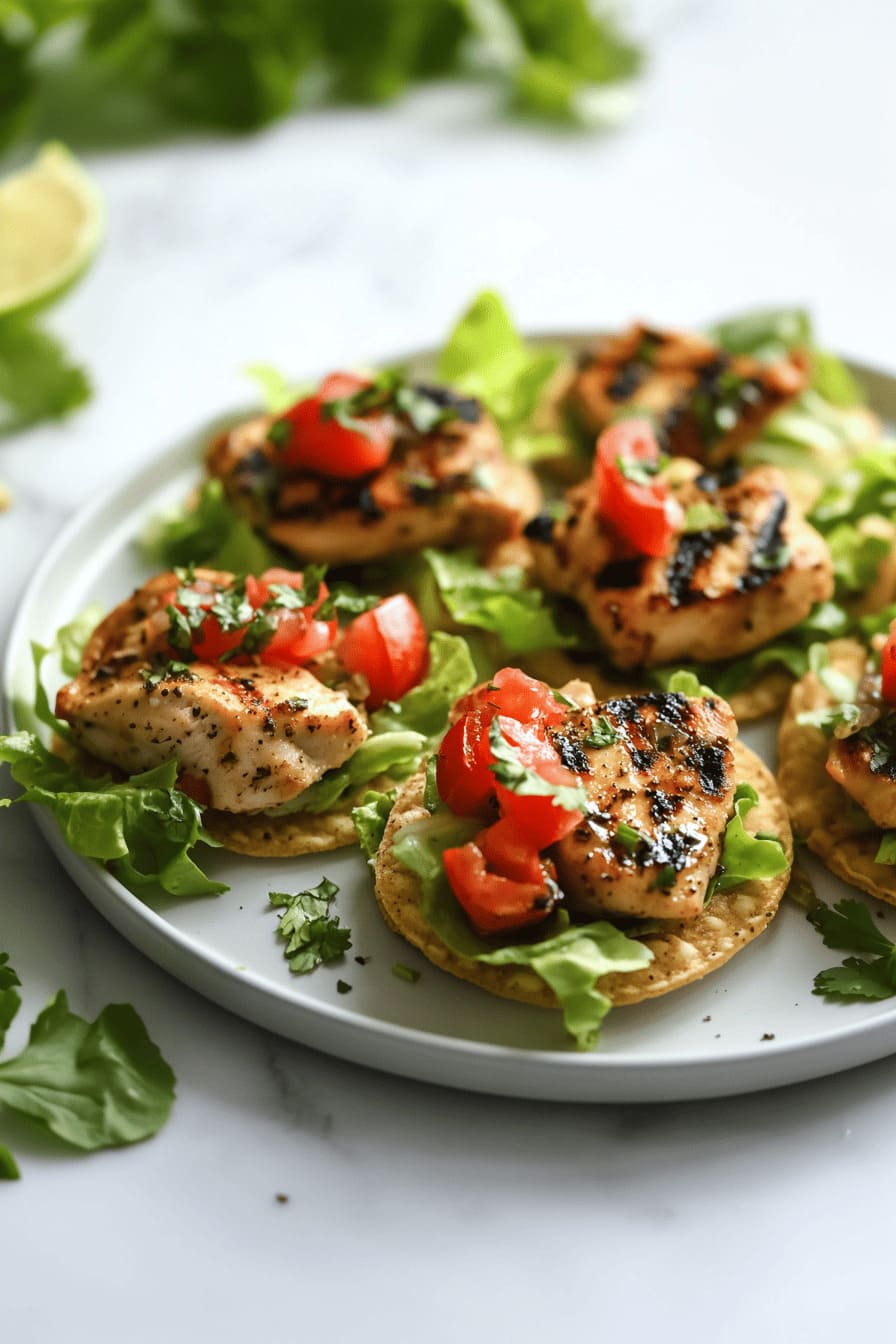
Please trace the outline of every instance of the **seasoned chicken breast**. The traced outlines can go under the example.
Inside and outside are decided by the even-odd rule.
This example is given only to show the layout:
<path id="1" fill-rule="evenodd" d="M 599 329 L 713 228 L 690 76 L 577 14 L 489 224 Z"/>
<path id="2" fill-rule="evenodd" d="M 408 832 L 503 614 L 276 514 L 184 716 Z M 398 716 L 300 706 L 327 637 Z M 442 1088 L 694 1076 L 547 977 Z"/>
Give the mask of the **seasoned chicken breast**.
<path id="1" fill-rule="evenodd" d="M 830 741 L 826 763 L 826 771 L 859 805 L 878 826 L 884 829 L 896 828 L 896 715 L 888 714 L 865 732 Z"/>
<path id="2" fill-rule="evenodd" d="M 594 351 L 583 356 L 568 393 L 568 405 L 586 430 L 595 435 L 604 429 L 628 405 L 655 416 L 667 452 L 718 463 L 732 454 L 741 444 L 756 436 L 764 423 L 807 386 L 805 362 L 794 356 L 767 365 L 747 355 L 728 355 L 703 336 L 637 324 L 600 342 Z"/>
<path id="3" fill-rule="evenodd" d="M 425 387 L 427 394 L 456 413 L 429 433 L 420 434 L 398 416 L 394 419 L 395 440 L 390 459 L 380 471 L 359 478 L 341 479 L 309 472 L 281 470 L 277 446 L 268 437 L 274 417 L 257 417 L 218 437 L 210 446 L 206 461 L 209 474 L 221 480 L 231 502 L 262 532 L 299 558 L 332 564 L 351 564 L 418 550 L 425 546 L 470 545 L 486 551 L 521 532 L 523 523 L 536 512 L 542 497 L 532 472 L 506 458 L 496 425 L 474 399 L 455 396 L 444 389 Z"/>
<path id="4" fill-rule="evenodd" d="M 605 914 L 664 919 L 692 919 L 702 911 L 708 884 L 718 865 L 725 826 L 731 814 L 735 784 L 732 749 L 738 730 L 730 707 L 719 698 L 691 699 L 676 693 L 654 692 L 615 700 L 573 712 L 552 736 L 564 762 L 580 771 L 587 762 L 586 788 L 593 808 L 571 834 L 552 847 L 559 883 L 573 912 L 593 919 Z M 590 743 L 609 738 L 608 724 L 615 739 L 598 748 Z"/>
<path id="5" fill-rule="evenodd" d="M 80 674 L 57 692 L 56 714 L 70 724 L 76 743 L 95 758 L 133 774 L 176 758 L 181 769 L 180 785 L 199 802 L 230 813 L 255 813 L 295 798 L 329 770 L 343 763 L 369 734 L 364 716 L 345 695 L 324 685 L 307 669 L 192 662 L 167 671 L 169 617 L 164 609 L 179 579 L 169 572 L 155 577 L 112 611 L 97 628 L 86 647 Z M 195 577 L 217 583 L 231 582 L 234 576 L 199 569 Z"/>
<path id="6" fill-rule="evenodd" d="M 525 529 L 533 549 L 536 574 L 542 585 L 575 598 L 585 610 L 614 664 L 621 669 L 686 660 L 718 660 L 749 652 L 803 619 L 816 601 L 830 597 L 833 591 L 832 563 L 827 545 L 791 503 L 784 476 L 774 467 L 758 467 L 742 475 L 732 466 L 713 476 L 688 459 L 672 459 L 664 474 L 683 509 L 684 527 L 673 537 L 669 554 L 656 558 L 632 555 L 596 515 L 594 484 L 590 479 L 567 494 L 568 513 L 559 519 L 540 514 Z"/>

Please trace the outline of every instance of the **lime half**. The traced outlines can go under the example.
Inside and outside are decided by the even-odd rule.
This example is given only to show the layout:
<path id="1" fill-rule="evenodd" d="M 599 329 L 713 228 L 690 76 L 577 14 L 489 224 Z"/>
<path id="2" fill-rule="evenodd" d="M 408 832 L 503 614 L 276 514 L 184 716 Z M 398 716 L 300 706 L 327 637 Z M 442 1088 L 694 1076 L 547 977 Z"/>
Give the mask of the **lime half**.
<path id="1" fill-rule="evenodd" d="M 86 171 L 62 144 L 47 144 L 29 167 L 0 182 L 0 315 L 44 305 L 75 281 L 89 264 L 96 250 L 102 233 L 103 211 L 99 193 Z"/>

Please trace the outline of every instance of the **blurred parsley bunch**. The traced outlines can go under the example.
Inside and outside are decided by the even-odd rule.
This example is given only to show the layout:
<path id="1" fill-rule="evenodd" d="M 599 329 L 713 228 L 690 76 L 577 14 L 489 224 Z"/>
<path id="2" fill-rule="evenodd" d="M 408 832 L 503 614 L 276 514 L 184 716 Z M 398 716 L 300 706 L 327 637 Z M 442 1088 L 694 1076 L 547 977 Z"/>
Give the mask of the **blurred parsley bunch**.
<path id="1" fill-rule="evenodd" d="M 204 125 L 231 131 L 251 130 L 284 115 L 294 107 L 334 102 L 385 102 L 421 81 L 472 73 L 499 81 L 512 108 L 544 119 L 583 123 L 601 115 L 594 95 L 638 72 L 641 56 L 604 9 L 586 0 L 0 0 L 0 147 L 38 127 L 38 135 L 57 134 L 64 123 L 68 140 L 114 141 L 162 134 L 186 125 Z"/>

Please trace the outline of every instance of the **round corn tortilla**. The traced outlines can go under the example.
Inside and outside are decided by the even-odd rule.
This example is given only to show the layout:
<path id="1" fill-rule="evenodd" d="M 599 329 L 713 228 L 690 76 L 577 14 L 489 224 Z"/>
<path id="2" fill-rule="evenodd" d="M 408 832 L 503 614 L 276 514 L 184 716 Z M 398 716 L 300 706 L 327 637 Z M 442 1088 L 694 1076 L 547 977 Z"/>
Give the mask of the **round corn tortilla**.
<path id="1" fill-rule="evenodd" d="M 224 848 L 253 857 L 264 858 L 296 857 L 328 851 L 357 843 L 357 836 L 352 820 L 352 810 L 369 790 L 386 791 L 395 787 L 395 781 L 381 774 L 348 794 L 331 808 L 321 813 L 299 812 L 276 818 L 261 814 L 241 815 L 206 809 L 203 818 L 203 826 Z"/>
<path id="2" fill-rule="evenodd" d="M 531 675 L 546 681 L 555 687 L 572 677 L 582 677 L 593 684 L 598 700 L 656 689 L 642 680 L 625 678 L 623 674 L 609 674 L 605 668 L 576 661 L 562 650 L 549 650 L 519 656 L 519 665 Z M 786 703 L 793 679 L 784 669 L 773 668 L 763 671 L 751 685 L 725 697 L 739 722 L 749 722 L 780 711 Z"/>
<path id="3" fill-rule="evenodd" d="M 896 905 L 896 867 L 874 862 L 882 832 L 825 769 L 829 742 L 818 728 L 796 722 L 799 714 L 829 706 L 833 700 L 814 673 L 808 673 L 794 685 L 780 728 L 778 782 L 795 830 L 836 876 L 885 902 Z M 861 677 L 866 661 L 866 651 L 858 641 L 848 639 L 832 641 L 828 646 L 830 666 L 855 679 Z"/>
<path id="4" fill-rule="evenodd" d="M 695 920 L 670 922 L 662 931 L 641 939 L 654 953 L 654 962 L 638 972 L 602 976 L 598 987 L 617 1005 L 633 1004 L 683 987 L 717 969 L 766 929 L 777 909 L 789 881 L 789 872 L 768 880 L 746 882 L 731 890 L 719 892 Z M 553 992 L 527 967 L 486 965 L 453 952 L 428 925 L 421 914 L 419 879 L 393 856 L 392 843 L 402 827 L 429 815 L 423 806 L 424 776 L 422 772 L 402 785 L 375 860 L 375 894 L 386 924 L 415 946 L 437 966 L 496 995 L 547 1008 L 558 1008 Z M 746 819 L 747 830 L 778 834 L 792 859 L 792 838 L 786 808 L 770 772 L 755 754 L 738 742 L 734 748 L 737 779 L 750 781 L 759 792 L 759 801 Z"/>

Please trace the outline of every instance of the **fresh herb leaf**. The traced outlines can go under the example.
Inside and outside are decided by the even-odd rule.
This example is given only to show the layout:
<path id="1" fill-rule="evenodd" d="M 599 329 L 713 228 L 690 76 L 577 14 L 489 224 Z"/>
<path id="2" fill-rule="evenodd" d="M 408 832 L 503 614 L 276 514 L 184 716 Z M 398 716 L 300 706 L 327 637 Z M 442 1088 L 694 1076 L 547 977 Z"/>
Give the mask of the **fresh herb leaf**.
<path id="1" fill-rule="evenodd" d="M 872 533 L 848 522 L 835 524 L 824 536 L 832 557 L 836 587 L 836 594 L 839 598 L 853 596 L 866 590 L 876 580 L 882 561 L 892 550 L 892 540 Z"/>
<path id="2" fill-rule="evenodd" d="M 853 703 L 844 703 L 814 711 L 803 711 L 798 714 L 796 720 L 798 724 L 812 726 L 818 728 L 826 738 L 847 736 L 860 717 L 861 713 L 859 706 Z"/>
<path id="3" fill-rule="evenodd" d="M 141 669 L 140 674 L 147 688 L 154 688 L 166 680 L 193 680 L 193 674 L 188 664 L 175 660 L 168 660 L 156 665 Z"/>
<path id="4" fill-rule="evenodd" d="M 351 931 L 340 926 L 339 916 L 329 916 L 329 908 L 339 889 L 337 885 L 323 877 L 317 887 L 291 895 L 274 891 L 269 894 L 270 906 L 283 911 L 278 918 L 278 937 L 285 943 L 284 954 L 292 972 L 296 974 L 307 974 L 321 964 L 327 964 L 341 958 L 351 945 Z"/>
<path id="5" fill-rule="evenodd" d="M 524 766 L 501 730 L 500 717 L 496 716 L 492 721 L 489 730 L 489 740 L 493 762 L 488 766 L 498 783 L 520 796 L 539 796 L 551 798 L 552 804 L 569 812 L 587 812 L 590 805 L 587 792 L 581 784 L 571 785 L 560 785 L 552 784 L 535 771 Z"/>
<path id="6" fill-rule="evenodd" d="M 617 843 L 629 854 L 633 854 L 644 841 L 644 836 L 635 828 L 624 822 L 618 825 L 614 837 Z"/>
<path id="7" fill-rule="evenodd" d="M 69 1011 L 65 993 L 60 990 L 34 1022 L 27 1047 L 17 1056 L 0 1063 L 0 1106 L 36 1120 L 67 1144 L 87 1151 L 136 1142 L 154 1135 L 168 1117 L 174 1097 L 175 1077 L 130 1004 L 107 1005 L 92 1024 Z"/>
<path id="8" fill-rule="evenodd" d="M 825 945 L 832 948 L 864 953 L 874 959 L 848 958 L 840 966 L 818 973 L 814 983 L 814 992 L 831 998 L 879 1000 L 896 994 L 896 947 L 874 923 L 869 908 L 860 901 L 845 899 L 830 907 L 819 901 L 807 914 L 807 918 L 821 934 Z"/>
<path id="9" fill-rule="evenodd" d="M 889 865 L 896 864 L 896 831 L 890 830 L 883 833 L 878 849 L 875 855 L 875 862 Z"/>
<path id="10" fill-rule="evenodd" d="M 0 1144 L 0 1180 L 16 1180 L 20 1178 L 20 1172 L 16 1162 L 11 1152 L 4 1145 Z"/>
<path id="11" fill-rule="evenodd" d="M 352 809 L 352 819 L 360 846 L 367 859 L 372 863 L 380 846 L 391 809 L 396 797 L 396 789 L 387 791 L 367 790 L 360 803 Z"/>
<path id="12" fill-rule="evenodd" d="M 667 692 L 680 694 L 690 698 L 712 698 L 716 693 L 711 687 L 702 684 L 695 672 L 679 669 L 671 672 L 662 671 L 656 674 L 662 686 Z"/>
<path id="13" fill-rule="evenodd" d="M 619 455 L 616 459 L 616 465 L 624 478 L 634 483 L 644 485 L 650 485 L 654 479 L 668 462 L 668 457 L 660 455 L 657 461 L 629 458 Z"/>
<path id="14" fill-rule="evenodd" d="M 401 963 L 394 963 L 391 969 L 392 975 L 405 982 L 411 984 L 417 983 L 421 977 L 421 971 L 409 967 Z"/>
<path id="15" fill-rule="evenodd" d="M 45 419 L 59 419 L 86 402 L 92 393 L 86 371 L 70 362 L 59 342 L 27 318 L 14 315 L 0 318 L 0 435 L 17 431 Z"/>
<path id="16" fill-rule="evenodd" d="M 9 964 L 9 954 L 0 952 L 0 1049 L 4 1043 L 6 1032 L 14 1020 L 21 1004 L 21 998 L 17 991 L 21 982 L 16 972 Z"/>
<path id="17" fill-rule="evenodd" d="M 422 552 L 435 580 L 441 600 L 454 622 L 495 633 L 508 652 L 520 653 L 575 645 L 577 637 L 573 630 L 563 628 L 558 613 L 548 594 L 537 588 L 526 588 L 526 575 L 520 566 L 506 566 L 494 571 L 480 566 L 472 552 L 446 552 L 429 549 Z"/>
<path id="18" fill-rule="evenodd" d="M 698 501 L 687 508 L 684 516 L 683 531 L 689 533 L 720 530 L 729 526 L 729 519 L 724 510 L 706 501 Z"/>
<path id="19" fill-rule="evenodd" d="M 597 749 L 604 749 L 614 744 L 618 739 L 618 734 L 606 716 L 600 715 L 593 719 L 588 733 L 584 740 L 585 746 Z"/>
<path id="20" fill-rule="evenodd" d="M 854 699 L 857 688 L 854 680 L 831 665 L 829 652 L 826 645 L 821 643 L 813 643 L 808 650 L 808 667 L 816 676 L 826 691 L 838 702 L 848 702 Z"/>

